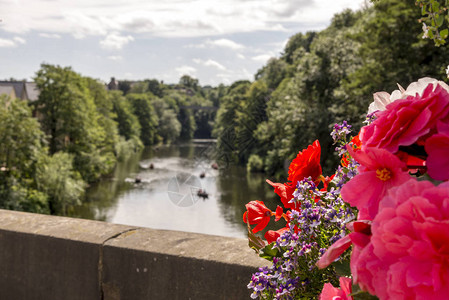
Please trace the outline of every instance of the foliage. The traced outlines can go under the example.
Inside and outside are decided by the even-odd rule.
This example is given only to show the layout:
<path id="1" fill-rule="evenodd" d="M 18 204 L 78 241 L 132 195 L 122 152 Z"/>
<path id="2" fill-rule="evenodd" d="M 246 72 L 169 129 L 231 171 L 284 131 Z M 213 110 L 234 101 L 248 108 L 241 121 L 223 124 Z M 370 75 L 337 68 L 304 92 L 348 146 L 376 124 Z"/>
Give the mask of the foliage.
<path id="1" fill-rule="evenodd" d="M 50 154 L 62 151 L 74 154 L 74 167 L 86 181 L 94 181 L 101 175 L 110 171 L 114 163 L 113 145 L 108 145 L 105 129 L 98 123 L 101 116 L 98 112 L 93 98 L 89 91 L 87 81 L 68 67 L 64 68 L 46 64 L 42 64 L 41 68 L 37 73 L 35 80 L 40 92 L 39 99 L 35 103 L 44 132 L 48 135 Z"/>
<path id="2" fill-rule="evenodd" d="M 259 172 L 263 171 L 264 167 L 263 159 L 259 156 L 255 154 L 251 154 L 248 160 L 247 167 L 247 171 L 250 172 Z"/>
<path id="3" fill-rule="evenodd" d="M 415 26 L 420 13 L 412 2 L 396 0 L 378 0 L 375 5 L 356 12 L 346 10 L 334 16 L 329 27 L 319 32 L 299 33 L 291 37 L 280 57 L 272 59 L 256 73 L 254 85 L 264 83 L 268 89 L 265 94 L 265 103 L 258 101 L 256 106 L 251 106 L 253 101 L 246 90 L 241 90 L 240 95 L 236 95 L 235 86 L 231 85 L 223 95 L 213 131 L 218 140 L 218 149 L 242 164 L 246 164 L 252 153 L 264 158 L 264 168 L 267 173 L 277 178 L 284 176 L 284 168 L 295 155 L 296 149 L 304 147 L 317 138 L 321 141 L 323 150 L 322 159 L 325 171 L 331 171 L 338 162 L 337 156 L 333 153 L 332 142 L 328 134 L 334 122 L 340 122 L 345 119 L 352 123 L 355 130 L 361 129 L 364 118 L 364 109 L 375 91 L 394 88 L 396 83 L 403 84 L 414 80 L 424 74 L 438 78 L 445 77 L 445 66 L 449 60 L 449 53 L 441 47 L 435 48 L 430 41 L 421 39 L 419 26 Z M 254 126 L 248 120 L 253 119 L 251 107 L 260 107 L 261 116 L 266 115 Z M 244 141 L 254 147 L 246 147 L 238 141 Z"/>
<path id="4" fill-rule="evenodd" d="M 420 7 L 422 17 L 418 21 L 423 24 L 422 28 L 423 32 L 422 39 L 429 38 L 434 41 L 436 46 L 440 46 L 445 44 L 449 33 L 448 28 L 449 18 L 449 14 L 448 10 L 449 6 L 449 0 L 416 0 L 416 5 Z M 370 0 L 375 3 L 380 0 Z"/>
<path id="5" fill-rule="evenodd" d="M 66 153 L 57 152 L 54 156 L 48 156 L 44 136 L 37 119 L 32 117 L 31 109 L 25 101 L 1 96 L 0 101 L 0 148 L 0 207 L 10 209 L 42 213 L 64 213 L 68 204 L 74 203 L 81 198 L 85 185 L 78 173 L 73 170 L 72 163 L 72 156 Z"/>
<path id="6" fill-rule="evenodd" d="M 11 98 L 1 94 L 0 99 L 0 203 L 0 207 L 10 209 L 29 211 L 44 213 L 48 213 L 47 195 L 37 190 L 33 180 L 35 174 L 37 161 L 41 155 L 45 155 L 46 152 L 44 140 L 44 135 L 37 120 L 31 116 L 31 110 L 25 101 Z"/>
<path id="7" fill-rule="evenodd" d="M 120 91 L 110 91 L 108 95 L 113 106 L 113 111 L 115 115 L 114 119 L 118 125 L 118 131 L 121 137 L 122 136 L 127 140 L 140 136 L 141 127 L 139 121 L 133 112 L 133 108 L 130 102 L 124 97 Z"/>
<path id="8" fill-rule="evenodd" d="M 62 152 L 58 152 L 50 156 L 42 156 L 37 163 L 36 174 L 36 183 L 39 190 L 42 191 L 48 195 L 48 199 L 50 211 L 52 213 L 66 214 L 68 206 L 80 203 L 81 198 L 84 193 L 85 184 L 78 172 L 74 171 L 72 167 L 73 155 Z"/>
<path id="9" fill-rule="evenodd" d="M 174 109 L 170 109 L 168 105 L 163 99 L 157 98 L 152 100 L 152 104 L 158 118 L 157 134 L 161 137 L 164 143 L 170 143 L 175 141 L 179 138 L 181 131 L 181 125 L 177 118 L 176 113 Z"/>
<path id="10" fill-rule="evenodd" d="M 160 137 L 157 134 L 158 118 L 150 101 L 149 95 L 145 94 L 128 94 L 126 97 L 131 104 L 133 108 L 133 112 L 135 116 L 137 116 L 141 128 L 140 135 L 141 142 L 145 145 L 151 145 L 156 144 L 160 141 Z"/>

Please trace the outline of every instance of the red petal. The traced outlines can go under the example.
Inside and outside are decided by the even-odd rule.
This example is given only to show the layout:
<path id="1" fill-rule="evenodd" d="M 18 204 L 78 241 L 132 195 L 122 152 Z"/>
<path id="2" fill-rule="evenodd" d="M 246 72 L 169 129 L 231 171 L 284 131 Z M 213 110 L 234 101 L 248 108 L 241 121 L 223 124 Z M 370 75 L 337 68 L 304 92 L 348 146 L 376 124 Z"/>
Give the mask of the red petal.
<path id="1" fill-rule="evenodd" d="M 277 221 L 282 218 L 283 212 L 283 211 L 282 207 L 278 206 L 277 207 L 275 217 L 275 221 Z"/>

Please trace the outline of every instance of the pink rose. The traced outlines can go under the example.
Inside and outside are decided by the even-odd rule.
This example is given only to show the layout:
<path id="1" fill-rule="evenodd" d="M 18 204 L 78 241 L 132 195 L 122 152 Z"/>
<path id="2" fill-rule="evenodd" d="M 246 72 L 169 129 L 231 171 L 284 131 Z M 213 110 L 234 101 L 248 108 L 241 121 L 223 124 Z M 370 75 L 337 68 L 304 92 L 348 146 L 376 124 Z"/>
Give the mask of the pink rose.
<path id="1" fill-rule="evenodd" d="M 436 126 L 437 120 L 449 119 L 449 92 L 440 84 L 428 84 L 420 96 L 417 92 L 414 96 L 409 96 L 405 99 L 399 99 L 387 105 L 385 111 L 381 111 L 377 113 L 377 119 L 369 125 L 362 128 L 360 135 L 360 139 L 362 143 L 362 149 L 368 147 L 377 147 L 385 149 L 393 153 L 397 152 L 400 146 L 408 146 L 413 144 L 433 130 L 436 130 Z"/>
<path id="2" fill-rule="evenodd" d="M 398 187 L 392 188 L 380 203 L 379 211 L 372 223 L 372 236 L 367 245 L 365 241 L 358 245 L 353 241 L 354 247 L 351 259 L 351 268 L 354 278 L 354 283 L 358 283 L 362 288 L 377 296 L 381 299 L 447 299 L 449 292 L 449 231 L 449 181 L 436 186 L 427 181 L 419 181 L 411 179 Z"/>
<path id="3" fill-rule="evenodd" d="M 339 282 L 340 280 L 340 285 L 341 289 L 336 288 L 331 285 L 333 284 L 328 283 L 324 284 L 323 289 L 319 297 L 319 300 L 352 300 L 353 298 L 352 296 L 348 296 L 352 293 L 352 286 L 351 279 L 349 278 L 344 277 L 340 277 Z"/>

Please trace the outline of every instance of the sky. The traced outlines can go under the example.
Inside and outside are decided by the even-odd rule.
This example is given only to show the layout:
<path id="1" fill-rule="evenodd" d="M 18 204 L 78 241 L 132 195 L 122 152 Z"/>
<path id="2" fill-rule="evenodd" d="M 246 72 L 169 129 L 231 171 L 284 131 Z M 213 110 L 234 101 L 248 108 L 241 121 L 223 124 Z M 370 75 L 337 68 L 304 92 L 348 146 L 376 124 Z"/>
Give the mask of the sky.
<path id="1" fill-rule="evenodd" d="M 328 26 L 333 15 L 347 8 L 358 9 L 365 5 L 366 0 L 0 0 L 0 80 L 12 78 L 31 80 L 42 63 L 70 66 L 78 73 L 107 82 L 112 77 L 124 80 L 134 80 L 153 78 L 169 83 L 177 83 L 182 75 L 186 74 L 199 79 L 200 85 L 228 84 L 241 79 L 253 80 L 256 72 L 272 57 L 279 57 L 289 37 L 299 32 L 322 30 Z"/>

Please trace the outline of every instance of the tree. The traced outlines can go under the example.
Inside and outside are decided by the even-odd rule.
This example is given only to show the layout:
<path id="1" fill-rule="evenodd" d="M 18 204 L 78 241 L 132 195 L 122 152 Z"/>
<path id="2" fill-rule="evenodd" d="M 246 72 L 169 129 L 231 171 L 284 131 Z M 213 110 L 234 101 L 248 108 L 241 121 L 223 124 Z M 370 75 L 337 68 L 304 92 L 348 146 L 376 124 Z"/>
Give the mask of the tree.
<path id="1" fill-rule="evenodd" d="M 37 190 L 33 180 L 35 175 L 36 165 L 39 157 L 46 154 L 44 135 L 37 120 L 31 116 L 31 111 L 26 102 L 18 99 L 11 99 L 5 95 L 0 95 L 0 102 L 0 207 L 10 209 L 45 213 L 49 212 L 48 208 L 47 195 Z"/>
<path id="2" fill-rule="evenodd" d="M 66 214 L 68 206 L 82 203 L 81 202 L 81 198 L 84 194 L 84 190 L 86 186 L 85 182 L 81 178 L 80 174 L 72 169 L 73 155 L 62 152 L 58 152 L 51 156 L 44 155 L 40 158 L 37 164 L 36 173 L 36 182 L 37 188 L 47 194 L 48 198 L 50 212 L 53 214 Z"/>
<path id="3" fill-rule="evenodd" d="M 158 118 L 154 110 L 149 97 L 147 94 L 128 94 L 127 97 L 133 108 L 133 112 L 137 117 L 141 127 L 140 138 L 144 145 L 151 145 L 156 144 L 161 141 L 157 134 Z"/>
<path id="4" fill-rule="evenodd" d="M 168 144 L 175 141 L 179 138 L 181 130 L 181 125 L 177 118 L 176 112 L 172 109 L 165 103 L 163 99 L 157 98 L 152 100 L 152 104 L 156 113 L 158 117 L 158 121 L 157 134 L 161 137 L 163 142 Z"/>
<path id="5" fill-rule="evenodd" d="M 134 137 L 140 137 L 141 127 L 138 118 L 134 115 L 133 111 L 133 107 L 129 101 L 124 97 L 120 91 L 110 91 L 108 95 L 113 106 L 114 118 L 118 125 L 118 129 L 119 135 L 125 137 L 126 140 L 132 139 Z"/>
<path id="6" fill-rule="evenodd" d="M 115 121 L 116 115 L 113 110 L 114 109 L 113 104 L 105 88 L 104 84 L 94 79 L 86 77 L 85 79 L 91 96 L 94 101 L 98 115 L 98 125 L 102 128 L 105 133 L 103 144 L 99 145 L 103 156 L 108 156 L 109 164 L 112 167 L 115 163 L 115 152 L 116 146 L 119 142 L 118 123 Z"/>
<path id="7" fill-rule="evenodd" d="M 64 67 L 42 64 L 36 76 L 35 81 L 40 92 L 39 98 L 35 103 L 44 132 L 49 136 L 50 155 L 62 151 L 74 154 L 74 165 L 76 170 L 80 172 L 83 178 L 88 181 L 93 181 L 110 170 L 114 163 L 110 155 L 104 155 L 103 150 L 106 138 L 106 132 L 99 124 L 100 115 L 97 111 L 93 98 L 90 94 L 85 80 L 69 67 Z"/>
<path id="8" fill-rule="evenodd" d="M 198 89 L 199 82 L 198 79 L 196 79 L 188 75 L 184 75 L 180 78 L 179 83 L 179 84 L 186 87 L 191 88 L 195 91 Z"/>
<path id="9" fill-rule="evenodd" d="M 147 80 L 148 87 L 148 91 L 152 93 L 154 95 L 160 98 L 164 97 L 163 96 L 163 85 L 159 83 L 159 81 L 155 79 L 149 79 L 151 80 Z"/>

